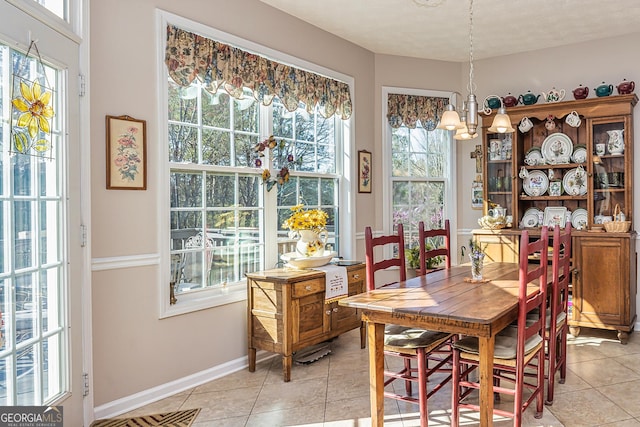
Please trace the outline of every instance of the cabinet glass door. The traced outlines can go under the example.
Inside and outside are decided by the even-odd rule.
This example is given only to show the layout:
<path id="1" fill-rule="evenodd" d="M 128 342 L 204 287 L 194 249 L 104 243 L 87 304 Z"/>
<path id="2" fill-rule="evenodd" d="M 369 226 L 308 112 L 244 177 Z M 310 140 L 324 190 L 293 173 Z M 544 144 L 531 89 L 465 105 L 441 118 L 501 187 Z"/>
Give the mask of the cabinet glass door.
<path id="1" fill-rule="evenodd" d="M 485 183 L 486 189 L 486 204 L 489 209 L 495 205 L 499 205 L 506 208 L 506 215 L 513 215 L 512 196 L 512 191 L 513 175 L 512 177 L 513 134 L 497 134 L 488 133 L 485 139 L 487 147 L 485 147 L 486 159 L 486 179 Z"/>
<path id="2" fill-rule="evenodd" d="M 611 220 L 616 213 L 616 205 L 620 211 L 626 214 L 629 208 L 626 189 L 630 184 L 625 167 L 625 158 L 628 154 L 625 145 L 625 119 L 620 119 L 619 121 L 593 122 L 592 129 L 593 154 L 592 158 L 593 166 L 593 198 L 592 221 L 597 224 Z"/>

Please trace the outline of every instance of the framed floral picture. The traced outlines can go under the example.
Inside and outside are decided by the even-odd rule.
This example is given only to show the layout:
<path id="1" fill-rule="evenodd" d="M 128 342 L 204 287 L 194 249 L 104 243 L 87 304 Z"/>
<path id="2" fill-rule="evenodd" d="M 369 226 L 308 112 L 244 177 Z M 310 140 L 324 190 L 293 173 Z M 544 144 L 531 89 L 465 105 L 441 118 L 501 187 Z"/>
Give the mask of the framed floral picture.
<path id="1" fill-rule="evenodd" d="M 106 116 L 106 189 L 136 190 L 146 190 L 147 181 L 146 160 L 146 121 L 135 119 L 126 115 L 121 116 Z"/>
<path id="2" fill-rule="evenodd" d="M 372 165 L 372 153 L 363 149 L 358 152 L 358 193 L 371 193 L 372 191 L 371 181 Z"/>

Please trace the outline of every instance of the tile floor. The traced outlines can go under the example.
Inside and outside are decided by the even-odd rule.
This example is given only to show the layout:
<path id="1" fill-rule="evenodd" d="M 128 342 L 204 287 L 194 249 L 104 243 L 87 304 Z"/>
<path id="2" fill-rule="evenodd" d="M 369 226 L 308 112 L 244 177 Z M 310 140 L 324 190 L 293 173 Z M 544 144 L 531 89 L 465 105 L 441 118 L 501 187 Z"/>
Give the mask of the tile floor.
<path id="1" fill-rule="evenodd" d="M 141 415 L 181 409 L 202 408 L 192 427 L 281 426 L 310 426 L 353 427 L 370 426 L 368 384 L 368 351 L 360 349 L 358 331 L 354 330 L 332 341 L 330 354 L 310 364 L 293 366 L 291 383 L 283 383 L 281 372 L 281 360 L 279 356 L 260 362 L 254 373 L 242 370 L 138 409 L 122 416 Z M 568 352 L 568 370 L 566 383 L 557 385 L 553 406 L 546 406 L 543 418 L 538 420 L 533 417 L 534 407 L 524 413 L 524 427 L 594 427 L 598 426 L 619 427 L 640 427 L 640 334 L 631 333 L 628 345 L 621 345 L 616 339 L 615 332 L 584 329 L 577 339 L 569 335 Z M 419 426 L 419 416 L 416 405 L 385 399 L 385 426 L 403 427 Z M 429 399 L 430 426 L 450 426 L 450 387 Z M 461 426 L 478 426 L 477 419 L 469 415 L 461 418 Z M 494 426 L 500 427 L 512 425 L 512 420 L 495 418 Z"/>

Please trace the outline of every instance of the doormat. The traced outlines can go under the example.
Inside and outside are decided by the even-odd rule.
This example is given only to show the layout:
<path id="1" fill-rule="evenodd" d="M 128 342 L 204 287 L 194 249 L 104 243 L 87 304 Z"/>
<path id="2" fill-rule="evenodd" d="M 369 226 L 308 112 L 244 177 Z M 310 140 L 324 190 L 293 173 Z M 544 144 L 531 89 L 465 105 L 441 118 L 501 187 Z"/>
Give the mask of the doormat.
<path id="1" fill-rule="evenodd" d="M 129 418 L 113 418 L 94 421 L 90 427 L 178 427 L 187 427 L 191 426 L 200 411 L 200 408 L 187 410 L 179 411 Z"/>

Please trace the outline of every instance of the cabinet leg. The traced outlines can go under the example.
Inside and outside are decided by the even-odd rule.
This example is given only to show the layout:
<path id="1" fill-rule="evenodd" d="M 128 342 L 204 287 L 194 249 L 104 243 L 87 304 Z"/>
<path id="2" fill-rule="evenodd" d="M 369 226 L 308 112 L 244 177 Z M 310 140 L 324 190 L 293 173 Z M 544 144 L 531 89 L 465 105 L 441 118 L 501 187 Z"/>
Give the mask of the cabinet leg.
<path id="1" fill-rule="evenodd" d="M 581 327 L 571 326 L 569 328 L 571 335 L 575 336 L 573 337 L 578 337 L 580 333 L 580 328 Z"/>
<path id="2" fill-rule="evenodd" d="M 628 343 L 629 335 L 627 332 L 623 331 L 618 331 L 617 336 L 621 343 L 621 344 L 625 345 Z"/>
<path id="3" fill-rule="evenodd" d="M 367 337 L 366 330 L 366 326 L 365 322 L 361 322 L 360 331 L 360 337 L 361 345 L 361 349 L 363 349 L 366 347 Z"/>
<path id="4" fill-rule="evenodd" d="M 256 348 L 253 348 L 249 347 L 248 350 L 248 368 L 249 372 L 255 372 L 256 364 Z"/>
<path id="5" fill-rule="evenodd" d="M 283 376 L 284 382 L 289 382 L 291 378 L 292 356 L 290 355 L 283 355 L 282 362 L 283 372 Z"/>

